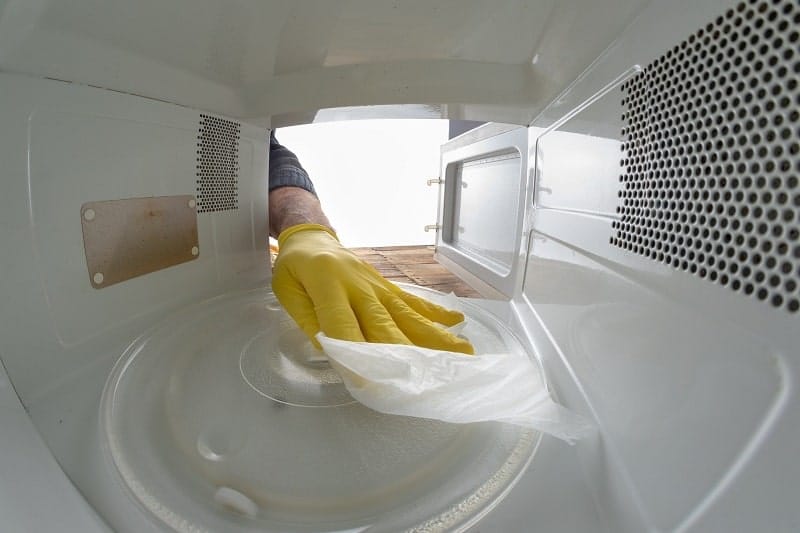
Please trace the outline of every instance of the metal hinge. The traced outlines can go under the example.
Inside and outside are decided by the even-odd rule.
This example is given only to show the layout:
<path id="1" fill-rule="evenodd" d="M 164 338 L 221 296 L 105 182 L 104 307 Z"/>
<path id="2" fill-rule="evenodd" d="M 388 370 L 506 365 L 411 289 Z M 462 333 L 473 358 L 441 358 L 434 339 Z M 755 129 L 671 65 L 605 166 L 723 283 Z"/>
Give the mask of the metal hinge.
<path id="1" fill-rule="evenodd" d="M 427 185 L 430 186 L 435 184 L 439 185 L 444 183 L 444 180 L 441 179 L 437 177 L 437 178 L 428 179 L 427 181 Z"/>
<path id="2" fill-rule="evenodd" d="M 429 232 L 430 230 L 434 230 L 438 232 L 441 227 L 441 225 L 437 224 L 429 224 L 431 225 L 426 225 L 424 226 L 424 230 L 425 232 Z"/>

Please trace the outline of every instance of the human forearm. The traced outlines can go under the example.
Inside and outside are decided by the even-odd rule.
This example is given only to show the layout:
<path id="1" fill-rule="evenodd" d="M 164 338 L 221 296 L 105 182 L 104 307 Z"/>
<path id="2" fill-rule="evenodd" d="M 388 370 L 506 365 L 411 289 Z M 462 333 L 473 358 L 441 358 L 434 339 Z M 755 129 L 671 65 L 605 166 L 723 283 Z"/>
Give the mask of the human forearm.
<path id="1" fill-rule="evenodd" d="M 304 189 L 296 187 L 282 187 L 269 192 L 269 218 L 270 234 L 275 238 L 285 229 L 298 224 L 308 223 L 319 224 L 332 229 L 329 221 L 322 209 L 320 202 L 315 195 Z"/>
<path id="2" fill-rule="evenodd" d="M 270 235 L 276 237 L 284 230 L 292 226 L 306 223 L 319 224 L 330 228 L 330 224 L 322 209 L 311 180 L 295 154 L 277 141 L 273 131 L 270 138 L 269 183 L 269 219 Z"/>

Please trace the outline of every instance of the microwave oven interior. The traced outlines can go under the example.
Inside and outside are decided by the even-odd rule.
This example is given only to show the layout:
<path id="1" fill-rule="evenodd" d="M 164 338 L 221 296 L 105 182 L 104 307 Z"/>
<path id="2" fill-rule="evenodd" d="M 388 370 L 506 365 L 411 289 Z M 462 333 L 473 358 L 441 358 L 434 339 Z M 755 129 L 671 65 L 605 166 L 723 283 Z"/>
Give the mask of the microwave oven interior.
<path id="1" fill-rule="evenodd" d="M 421 2 L 392 0 L 116 1 L 0 0 L 0 529 L 11 531 L 666 531 L 796 531 L 798 527 L 800 400 L 795 382 L 800 376 L 800 4 L 795 0 L 482 0 Z M 443 119 L 484 123 L 441 145 L 435 259 L 483 295 L 466 301 L 469 318 L 521 346 L 541 369 L 556 401 L 591 421 L 597 431 L 572 446 L 548 436 L 495 422 L 460 426 L 374 412 L 354 402 L 292 325 L 270 291 L 267 184 L 270 131 L 284 126 L 377 117 Z"/>

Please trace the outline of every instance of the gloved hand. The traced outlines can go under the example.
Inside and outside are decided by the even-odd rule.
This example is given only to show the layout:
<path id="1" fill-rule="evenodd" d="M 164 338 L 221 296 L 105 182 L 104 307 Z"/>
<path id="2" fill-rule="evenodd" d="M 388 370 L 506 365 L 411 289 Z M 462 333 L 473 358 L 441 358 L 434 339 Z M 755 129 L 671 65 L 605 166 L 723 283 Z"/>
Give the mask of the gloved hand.
<path id="1" fill-rule="evenodd" d="M 344 340 L 417 345 L 423 347 L 473 354 L 474 350 L 469 342 L 454 335 L 435 323 L 452 326 L 464 320 L 464 316 L 459 312 L 449 310 L 406 292 L 384 278 L 373 268 L 341 245 L 333 232 L 324 226 L 313 224 L 299 224 L 284 230 L 279 236 L 279 252 L 274 266 L 272 286 L 277 298 L 314 344 L 319 348 L 315 336 L 320 330 L 328 337 Z"/>

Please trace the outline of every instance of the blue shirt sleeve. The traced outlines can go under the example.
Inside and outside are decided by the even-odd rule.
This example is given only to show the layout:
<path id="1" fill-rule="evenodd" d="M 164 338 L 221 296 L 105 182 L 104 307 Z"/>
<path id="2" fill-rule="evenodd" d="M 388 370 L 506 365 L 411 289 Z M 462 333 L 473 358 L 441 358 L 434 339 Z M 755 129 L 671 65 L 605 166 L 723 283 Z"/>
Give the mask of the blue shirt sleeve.
<path id="1" fill-rule="evenodd" d="M 278 142 L 273 131 L 270 136 L 269 175 L 269 191 L 282 187 L 298 187 L 306 190 L 317 196 L 314 187 L 307 173 L 300 163 L 295 154 Z"/>

